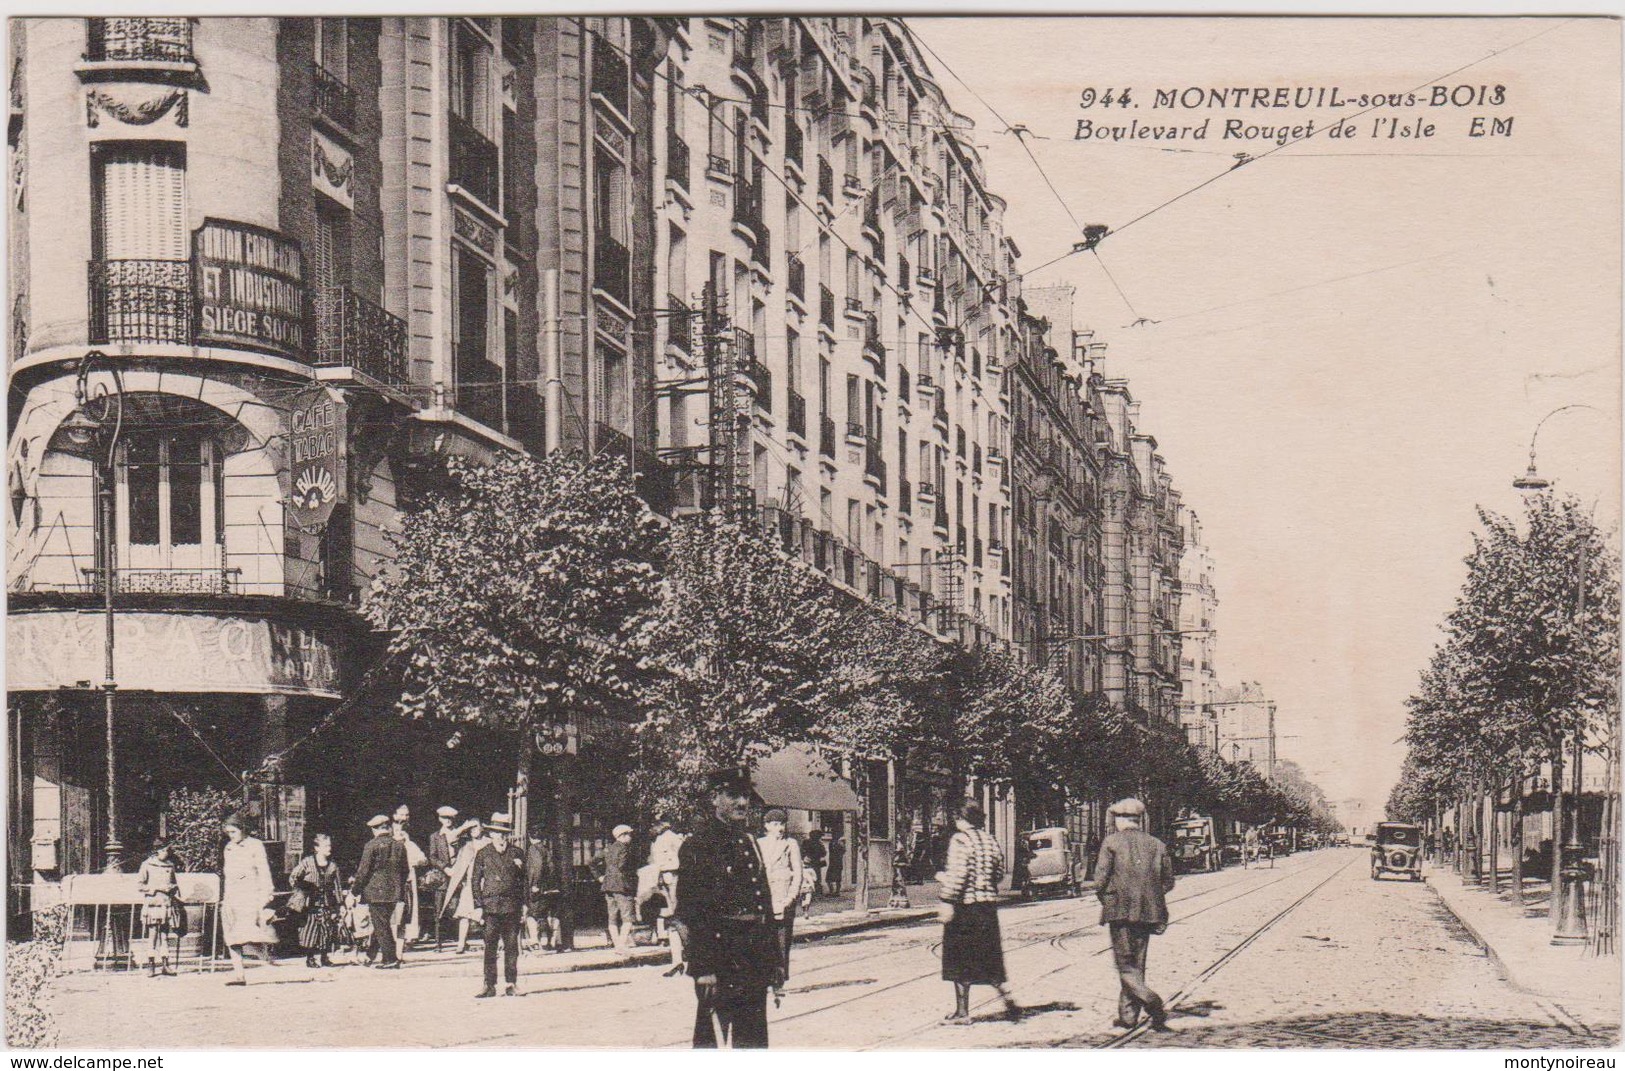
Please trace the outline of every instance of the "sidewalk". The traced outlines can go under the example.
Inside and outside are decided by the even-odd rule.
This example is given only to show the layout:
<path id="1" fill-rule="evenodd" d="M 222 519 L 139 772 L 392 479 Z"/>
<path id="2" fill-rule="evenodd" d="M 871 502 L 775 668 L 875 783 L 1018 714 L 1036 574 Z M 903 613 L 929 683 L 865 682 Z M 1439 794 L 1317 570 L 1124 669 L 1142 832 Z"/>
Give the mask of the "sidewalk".
<path id="1" fill-rule="evenodd" d="M 1551 926 L 1543 906 L 1549 894 L 1545 885 L 1526 889 L 1526 905 L 1515 903 L 1510 892 L 1494 893 L 1471 882 L 1465 882 L 1451 868 L 1428 867 L 1425 880 L 1513 986 L 1533 994 L 1564 1001 L 1607 1004 L 1618 1011 L 1620 996 L 1620 960 L 1616 957 L 1593 957 L 1584 945 L 1555 946 L 1550 943 Z"/>

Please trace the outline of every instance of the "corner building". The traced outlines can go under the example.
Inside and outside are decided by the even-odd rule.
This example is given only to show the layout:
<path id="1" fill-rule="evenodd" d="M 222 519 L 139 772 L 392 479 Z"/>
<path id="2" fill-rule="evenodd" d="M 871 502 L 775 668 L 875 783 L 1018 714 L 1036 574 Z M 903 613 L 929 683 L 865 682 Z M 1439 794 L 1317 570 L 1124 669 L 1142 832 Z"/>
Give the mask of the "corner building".
<path id="1" fill-rule="evenodd" d="M 625 454 L 652 503 L 663 499 L 649 399 L 654 371 L 653 198 L 639 178 L 651 166 L 655 73 L 669 43 L 666 23 L 654 19 L 109 17 L 14 19 L 10 102 L 9 295 L 8 586 L 9 882 L 42 900 L 63 876 L 103 866 L 110 790 L 127 858 L 140 856 L 176 788 L 245 789 L 279 866 L 291 863 L 318 822 L 349 852 L 365 815 L 404 799 L 424 816 L 448 797 L 468 809 L 501 806 L 508 784 L 481 771 L 512 766 L 501 738 L 396 718 L 355 669 L 377 661 L 377 640 L 355 612 L 359 597 L 392 554 L 386 532 L 409 497 L 434 484 L 445 458 L 573 446 Z M 92 389 L 123 390 L 117 449 L 110 467 L 67 433 L 81 360 L 99 351 Z M 108 784 L 102 705 L 103 595 L 111 575 L 116 605 L 115 782 Z M 114 490 L 113 528 L 103 532 L 96 502 L 105 475 Z M 324 498 L 332 513 L 312 524 L 299 504 Z M 326 730 L 339 715 L 347 721 L 341 744 Z M 315 453 L 325 469 L 294 472 Z M 331 481 L 315 495 L 306 475 Z"/>

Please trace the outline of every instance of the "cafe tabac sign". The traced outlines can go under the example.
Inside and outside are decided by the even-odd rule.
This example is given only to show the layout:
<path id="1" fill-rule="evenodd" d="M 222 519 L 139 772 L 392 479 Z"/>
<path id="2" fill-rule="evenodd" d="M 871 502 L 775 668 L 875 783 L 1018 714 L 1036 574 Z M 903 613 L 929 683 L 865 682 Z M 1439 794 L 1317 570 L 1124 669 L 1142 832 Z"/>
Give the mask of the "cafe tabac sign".
<path id="1" fill-rule="evenodd" d="M 340 394 L 323 386 L 314 386 L 291 398 L 288 419 L 288 507 L 299 527 L 310 530 L 326 524 L 345 491 L 346 407 Z"/>
<path id="2" fill-rule="evenodd" d="M 193 233 L 193 254 L 198 290 L 197 336 L 200 343 L 247 347 L 299 359 L 305 358 L 305 286 L 303 258 L 299 244 L 271 230 L 243 223 L 210 218 Z"/>

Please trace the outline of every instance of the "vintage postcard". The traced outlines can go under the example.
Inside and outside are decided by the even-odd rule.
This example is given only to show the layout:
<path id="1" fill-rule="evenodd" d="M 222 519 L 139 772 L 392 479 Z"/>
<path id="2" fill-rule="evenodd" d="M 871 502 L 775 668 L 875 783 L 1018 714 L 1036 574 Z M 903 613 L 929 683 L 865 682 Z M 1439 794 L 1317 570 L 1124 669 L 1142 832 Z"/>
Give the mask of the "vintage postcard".
<path id="1" fill-rule="evenodd" d="M 1619 1046 L 1621 23 L 1607 17 L 1013 17 L 785 13 L 556 15 L 552 13 L 16 17 L 9 20 L 5 1030 L 10 1048 L 65 1051 L 622 1048 L 1599 1050 Z"/>

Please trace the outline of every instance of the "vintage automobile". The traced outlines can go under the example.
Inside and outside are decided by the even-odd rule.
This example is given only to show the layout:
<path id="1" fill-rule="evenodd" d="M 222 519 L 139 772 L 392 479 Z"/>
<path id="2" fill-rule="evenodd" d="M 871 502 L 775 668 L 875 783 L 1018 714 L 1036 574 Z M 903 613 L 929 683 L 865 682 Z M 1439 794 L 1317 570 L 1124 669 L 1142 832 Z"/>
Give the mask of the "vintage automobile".
<path id="1" fill-rule="evenodd" d="M 1219 870 L 1223 864 L 1222 853 L 1216 837 L 1213 820 L 1208 817 L 1192 816 L 1174 821 L 1173 830 L 1172 856 L 1175 869 L 1180 872 L 1210 872 Z"/>
<path id="2" fill-rule="evenodd" d="M 1021 894 L 1028 898 L 1050 891 L 1058 891 L 1065 895 L 1080 895 L 1086 865 L 1081 848 L 1072 841 L 1067 830 L 1061 826 L 1031 830 L 1025 836 L 1027 858 L 1026 873 L 1020 889 Z"/>
<path id="3" fill-rule="evenodd" d="M 1293 832 L 1289 827 L 1281 825 L 1272 825 L 1265 832 L 1263 838 L 1268 854 L 1273 858 L 1283 857 L 1291 855 L 1294 850 L 1294 839 Z"/>
<path id="4" fill-rule="evenodd" d="M 1422 835 L 1419 826 L 1406 823 L 1380 823 L 1376 828 L 1371 849 L 1371 878 L 1376 881 L 1385 873 L 1405 874 L 1413 881 L 1421 881 L 1421 851 Z"/>

